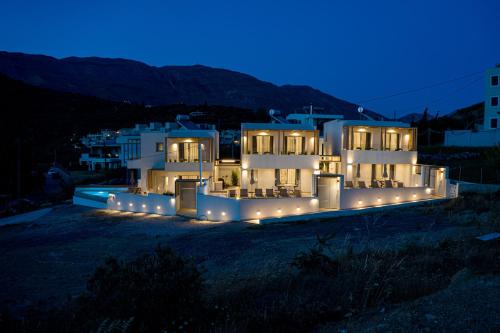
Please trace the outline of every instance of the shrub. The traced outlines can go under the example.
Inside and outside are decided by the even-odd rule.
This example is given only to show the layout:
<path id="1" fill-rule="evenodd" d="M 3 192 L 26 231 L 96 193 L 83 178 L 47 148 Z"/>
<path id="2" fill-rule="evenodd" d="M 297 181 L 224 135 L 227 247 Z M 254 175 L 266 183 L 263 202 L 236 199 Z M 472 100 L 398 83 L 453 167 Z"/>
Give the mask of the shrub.
<path id="1" fill-rule="evenodd" d="M 107 319 L 113 321 L 128 321 L 133 318 L 130 324 L 132 331 L 158 332 L 163 330 L 170 331 L 191 331 L 193 327 L 199 325 L 199 319 L 196 315 L 201 312 L 202 300 L 202 280 L 200 274 L 193 263 L 185 260 L 167 248 L 158 247 L 153 254 L 143 256 L 129 263 L 124 263 L 112 258 L 108 259 L 104 265 L 98 268 L 88 283 L 87 292 L 80 300 L 80 306 L 79 317 L 93 319 L 94 325 Z"/>

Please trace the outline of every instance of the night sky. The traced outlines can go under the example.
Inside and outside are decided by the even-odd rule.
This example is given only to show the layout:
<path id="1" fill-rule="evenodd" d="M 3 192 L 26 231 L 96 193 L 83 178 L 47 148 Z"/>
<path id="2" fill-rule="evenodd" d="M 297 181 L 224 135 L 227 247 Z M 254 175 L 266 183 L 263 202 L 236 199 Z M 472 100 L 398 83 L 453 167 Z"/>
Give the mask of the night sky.
<path id="1" fill-rule="evenodd" d="M 137 60 L 156 66 L 201 64 L 240 71 L 277 84 L 304 84 L 391 116 L 396 109 L 398 116 L 421 110 L 428 105 L 432 114 L 439 110 L 441 114 L 483 100 L 482 71 L 500 62 L 500 0 L 454 1 L 270 1 L 175 1 L 58 1 L 0 0 L 0 50 L 52 55 L 56 57 L 81 56 L 121 57 Z M 419 91 L 390 98 L 374 99 L 409 90 Z"/>

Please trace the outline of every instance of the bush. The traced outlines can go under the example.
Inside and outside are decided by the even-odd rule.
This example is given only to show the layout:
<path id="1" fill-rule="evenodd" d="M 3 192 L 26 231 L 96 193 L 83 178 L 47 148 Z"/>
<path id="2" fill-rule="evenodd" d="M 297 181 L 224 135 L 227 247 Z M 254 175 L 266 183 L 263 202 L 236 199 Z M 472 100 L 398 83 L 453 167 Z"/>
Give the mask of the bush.
<path id="1" fill-rule="evenodd" d="M 129 263 L 124 263 L 112 258 L 108 259 L 104 265 L 98 268 L 88 283 L 87 293 L 79 299 L 80 309 L 78 316 L 91 319 L 95 325 L 106 320 L 130 321 L 131 330 L 147 332 L 174 331 L 192 331 L 200 322 L 197 316 L 201 311 L 203 286 L 200 274 L 193 263 L 185 260 L 167 248 L 158 247 L 152 255 L 145 255 Z"/>

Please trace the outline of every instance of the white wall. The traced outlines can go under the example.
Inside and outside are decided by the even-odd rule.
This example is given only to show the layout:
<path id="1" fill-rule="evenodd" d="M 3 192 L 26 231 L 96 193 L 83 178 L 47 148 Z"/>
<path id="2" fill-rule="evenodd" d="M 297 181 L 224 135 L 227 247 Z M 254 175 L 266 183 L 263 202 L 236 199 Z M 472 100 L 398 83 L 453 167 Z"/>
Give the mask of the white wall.
<path id="1" fill-rule="evenodd" d="M 445 131 L 445 137 L 444 146 L 451 146 L 474 147 L 481 147 L 494 146 L 500 143 L 500 128 L 495 130 L 485 130 L 474 132 L 467 130 Z"/>
<path id="2" fill-rule="evenodd" d="M 162 215 L 176 215 L 175 204 L 175 199 L 171 196 L 155 194 L 139 195 L 128 193 L 117 193 L 113 196 L 110 196 L 107 203 L 107 208 L 113 210 L 146 213 L 150 213 Z"/>
<path id="3" fill-rule="evenodd" d="M 385 164 L 417 164 L 417 151 L 387 151 L 365 150 L 343 150 L 341 154 L 342 162 L 353 163 Z"/>
<path id="4" fill-rule="evenodd" d="M 305 198 L 287 198 L 243 199 L 239 200 L 232 198 L 228 198 L 202 194 L 198 193 L 197 198 L 197 215 L 206 219 L 216 221 L 234 221 L 251 220 L 269 217 L 277 217 L 315 212 L 319 211 L 319 204 L 317 199 L 309 197 Z"/>
<path id="5" fill-rule="evenodd" d="M 319 169 L 319 155 L 273 155 L 243 154 L 241 164 L 244 169 L 285 169 L 289 168 L 300 169 Z"/>
<path id="6" fill-rule="evenodd" d="M 413 188 L 384 188 L 380 189 L 376 188 L 364 189 L 345 189 L 340 191 L 340 209 L 349 209 L 398 203 L 402 202 L 413 201 L 432 198 L 433 191 L 428 191 L 426 187 L 415 187 Z M 395 198 L 399 195 L 399 199 Z M 380 203 L 378 200 L 380 197 Z"/>

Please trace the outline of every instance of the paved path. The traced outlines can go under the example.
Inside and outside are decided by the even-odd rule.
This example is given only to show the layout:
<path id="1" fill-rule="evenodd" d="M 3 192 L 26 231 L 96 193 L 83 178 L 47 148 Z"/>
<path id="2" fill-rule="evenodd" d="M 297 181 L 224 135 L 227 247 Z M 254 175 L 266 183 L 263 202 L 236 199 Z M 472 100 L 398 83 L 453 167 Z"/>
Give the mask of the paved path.
<path id="1" fill-rule="evenodd" d="M 10 225 L 15 224 L 29 222 L 31 222 L 47 214 L 52 211 L 52 208 L 45 208 L 39 210 L 33 211 L 28 213 L 20 214 L 0 219 L 0 226 Z"/>

